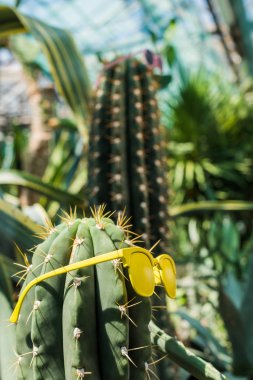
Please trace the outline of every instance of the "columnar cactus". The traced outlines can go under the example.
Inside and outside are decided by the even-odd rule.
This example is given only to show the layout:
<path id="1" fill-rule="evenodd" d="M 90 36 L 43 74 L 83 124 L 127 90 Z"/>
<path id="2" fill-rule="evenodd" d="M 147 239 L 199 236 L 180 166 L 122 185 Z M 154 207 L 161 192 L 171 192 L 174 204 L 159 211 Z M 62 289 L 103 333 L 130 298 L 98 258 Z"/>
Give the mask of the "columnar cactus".
<path id="1" fill-rule="evenodd" d="M 26 296 L 23 303 L 16 328 L 17 344 L 16 351 L 18 380 L 77 379 L 88 378 L 96 380 L 103 379 L 110 380 L 139 380 L 149 378 L 151 368 L 151 339 L 148 325 L 151 319 L 151 307 L 149 298 L 137 296 L 119 260 L 114 260 L 94 266 L 79 269 L 46 280 L 33 287 Z M 36 247 L 31 265 L 27 267 L 27 275 L 23 288 L 36 277 L 63 266 L 131 245 L 126 217 L 120 214 L 116 225 L 107 215 L 103 215 L 103 206 L 93 211 L 93 218 L 76 219 L 74 215 L 66 217 L 58 227 L 51 226 L 48 230 L 46 239 Z"/>
<path id="2" fill-rule="evenodd" d="M 134 59 L 128 59 L 123 62 L 114 64 L 104 69 L 97 88 L 93 118 L 90 134 L 89 172 L 90 198 L 92 204 L 106 203 L 109 209 L 126 209 L 128 214 L 132 216 L 132 221 L 135 233 L 142 234 L 142 239 L 151 246 L 161 239 L 160 247 L 162 251 L 167 248 L 168 196 L 166 161 L 165 160 L 164 137 L 159 122 L 159 115 L 155 93 L 155 87 L 152 72 L 146 65 Z"/>
<path id="3" fill-rule="evenodd" d="M 75 380 L 87 378 L 97 380 L 145 380 L 158 379 L 155 364 L 165 357 L 163 352 L 173 360 L 201 380 L 220 380 L 225 378 L 209 364 L 186 350 L 181 343 L 167 335 L 155 325 L 151 318 L 151 303 L 146 291 L 152 294 L 159 275 L 169 296 L 175 297 L 175 269 L 173 261 L 168 255 L 161 255 L 153 259 L 151 252 L 137 246 L 130 239 L 128 219 L 120 212 L 116 224 L 110 218 L 110 214 L 104 214 L 104 206 L 93 209 L 93 217 L 77 219 L 75 214 L 65 215 L 61 224 L 56 227 L 51 225 L 45 230 L 45 240 L 35 248 L 31 266 L 24 255 L 26 267 L 22 276 L 25 280 L 21 292 L 21 296 L 9 321 L 16 323 L 16 360 L 9 368 L 13 377 L 3 375 L 4 379 L 11 378 L 21 380 Z M 160 355 L 153 357 L 152 344 L 156 351 L 160 348 Z M 139 270 L 140 263 L 144 264 L 144 271 Z M 141 298 L 136 292 L 147 295 Z M 130 260 L 126 266 L 126 257 Z M 161 380 L 168 377 L 160 376 Z"/>

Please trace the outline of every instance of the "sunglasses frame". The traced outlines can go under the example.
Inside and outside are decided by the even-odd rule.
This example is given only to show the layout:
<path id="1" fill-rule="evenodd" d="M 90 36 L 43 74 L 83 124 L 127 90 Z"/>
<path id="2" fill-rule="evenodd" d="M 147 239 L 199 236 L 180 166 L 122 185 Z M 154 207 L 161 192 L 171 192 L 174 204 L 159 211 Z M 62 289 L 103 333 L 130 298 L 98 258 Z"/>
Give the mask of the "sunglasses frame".
<path id="1" fill-rule="evenodd" d="M 27 294 L 32 287 L 47 279 L 79 269 L 91 266 L 118 259 L 122 259 L 123 267 L 128 269 L 129 273 L 129 277 L 134 290 L 139 295 L 144 297 L 148 297 L 152 295 L 154 291 L 155 286 L 163 283 L 162 270 L 162 261 L 165 257 L 169 259 L 172 264 L 173 269 L 174 273 L 176 273 L 174 261 L 169 255 L 165 254 L 161 255 L 156 258 L 153 257 L 151 253 L 147 250 L 143 248 L 139 247 L 129 247 L 127 248 L 120 249 L 103 254 L 84 260 L 61 267 L 41 275 L 29 282 L 20 295 L 17 303 L 10 318 L 10 322 L 15 323 L 17 322 L 23 302 Z M 154 275 L 154 284 L 152 292 L 140 292 L 135 282 L 132 278 L 131 273 L 131 259 L 135 253 L 141 253 L 145 255 L 149 259 Z"/>

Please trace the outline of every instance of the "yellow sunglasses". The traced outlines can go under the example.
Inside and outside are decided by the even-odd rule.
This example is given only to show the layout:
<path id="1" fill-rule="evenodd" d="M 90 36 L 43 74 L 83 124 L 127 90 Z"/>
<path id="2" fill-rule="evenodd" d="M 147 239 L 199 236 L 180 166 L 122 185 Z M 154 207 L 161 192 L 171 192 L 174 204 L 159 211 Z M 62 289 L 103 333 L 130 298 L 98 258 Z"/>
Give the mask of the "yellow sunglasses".
<path id="1" fill-rule="evenodd" d="M 39 276 L 30 282 L 25 288 L 21 294 L 12 314 L 9 322 L 16 323 L 18 319 L 21 307 L 25 297 L 31 288 L 41 282 L 52 277 L 67 273 L 67 272 L 113 260 L 121 259 L 123 266 L 128 269 L 130 281 L 135 292 L 139 295 L 145 297 L 150 297 L 154 292 L 155 286 L 163 284 L 168 297 L 175 298 L 176 294 L 176 270 L 174 260 L 167 254 L 161 254 L 155 259 L 148 250 L 140 247 L 130 247 L 117 250 L 68 265 L 51 271 Z"/>

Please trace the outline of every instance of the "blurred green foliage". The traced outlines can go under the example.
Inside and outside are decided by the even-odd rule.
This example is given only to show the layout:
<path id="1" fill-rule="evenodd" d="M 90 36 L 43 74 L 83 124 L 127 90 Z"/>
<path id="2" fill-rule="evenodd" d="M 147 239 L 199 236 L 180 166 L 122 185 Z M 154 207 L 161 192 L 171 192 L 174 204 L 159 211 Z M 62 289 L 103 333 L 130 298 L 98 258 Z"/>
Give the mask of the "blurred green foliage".
<path id="1" fill-rule="evenodd" d="M 171 250 L 177 262 L 179 290 L 177 301 L 168 303 L 168 309 L 174 321 L 176 333 L 200 356 L 210 361 L 221 371 L 227 371 L 228 378 L 234 379 L 234 374 L 252 378 L 253 372 L 253 324 L 252 320 L 253 268 L 252 253 L 253 245 L 251 208 L 232 212 L 192 208 L 189 215 L 172 214 L 173 208 L 194 203 L 214 201 L 222 202 L 234 200 L 252 202 L 252 190 L 253 180 L 252 161 L 253 87 L 249 78 L 240 84 L 228 83 L 219 77 L 202 69 L 192 74 L 180 66 L 175 48 L 171 42 L 175 25 L 172 21 L 165 33 L 162 52 L 167 61 L 166 75 L 160 78 L 165 84 L 162 94 L 162 118 L 168 130 L 168 172 L 170 191 L 170 206 L 172 218 L 169 222 L 171 234 Z M 9 170 L 19 170 L 20 179 L 28 181 L 23 187 L 36 186 L 39 193 L 39 207 L 25 207 L 22 203 L 22 191 L 15 181 L 0 183 L 0 222 L 3 239 L 0 245 L 0 268 L 6 273 L 15 273 L 12 261 L 15 257 L 19 261 L 17 249 L 9 244 L 13 239 L 24 249 L 37 242 L 33 234 L 37 225 L 28 218 L 31 217 L 41 224 L 48 215 L 56 223 L 60 208 L 76 201 L 76 197 L 83 197 L 82 208 L 86 206 L 87 149 L 74 122 L 57 114 L 51 132 L 47 165 L 41 177 L 31 178 L 22 172 L 30 136 L 29 128 L 13 120 L 0 133 L 0 174 L 14 174 Z M 15 45 L 23 65 L 29 65 L 30 75 L 41 68 L 21 59 L 27 55 L 22 53 L 22 39 Z M 9 295 L 10 281 L 8 291 L 0 293 L 7 305 L 7 315 L 12 304 Z M 177 91 L 171 92 L 171 74 Z M 188 374 L 180 371 L 180 379 L 188 379 Z M 29 216 L 24 216 L 18 208 L 22 208 Z M 57 189 L 61 190 L 62 197 L 57 196 Z"/>
<path id="2" fill-rule="evenodd" d="M 253 99 L 252 82 L 248 80 L 240 86 L 225 82 L 221 79 L 201 70 L 193 75 L 181 70 L 180 82 L 177 95 L 170 100 L 167 111 L 167 124 L 170 128 L 169 157 L 169 167 L 172 205 L 177 205 L 179 211 L 181 205 L 191 205 L 189 215 L 180 217 L 180 212 L 174 214 L 174 218 L 170 223 L 175 256 L 178 257 L 179 273 L 184 289 L 181 294 L 181 307 L 176 306 L 176 314 L 181 320 L 186 320 L 193 329 L 194 333 L 190 334 L 192 343 L 220 369 L 225 368 L 229 371 L 242 376 L 253 376 L 252 355 L 252 323 L 251 318 L 253 314 L 251 298 L 252 290 L 252 257 L 253 245 L 252 220 L 250 211 L 252 198 L 251 191 L 253 182 L 251 149 L 253 141 L 251 130 L 253 121 L 252 113 Z M 236 212 L 220 211 L 204 207 L 216 200 L 222 207 L 222 201 L 239 200 L 248 201 L 250 207 Z M 212 350 L 208 343 L 210 338 L 219 341 L 222 347 L 212 344 Z M 202 209 L 196 206 L 202 201 Z M 187 284 L 187 278 L 193 279 Z"/>

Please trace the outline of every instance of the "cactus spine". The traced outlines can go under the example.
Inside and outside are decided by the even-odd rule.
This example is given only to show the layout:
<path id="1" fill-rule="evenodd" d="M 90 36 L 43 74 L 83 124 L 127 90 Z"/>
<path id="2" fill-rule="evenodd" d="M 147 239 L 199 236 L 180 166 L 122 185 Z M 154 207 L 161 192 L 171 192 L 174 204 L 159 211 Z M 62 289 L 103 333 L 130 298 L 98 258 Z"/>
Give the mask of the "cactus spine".
<path id="1" fill-rule="evenodd" d="M 103 70 L 96 93 L 93 122 L 91 126 L 90 139 L 89 172 L 89 181 L 92 204 L 106 203 L 109 209 L 126 209 L 128 214 L 132 216 L 132 221 L 135 232 L 143 235 L 143 241 L 151 246 L 161 239 L 160 251 L 167 249 L 168 193 L 166 175 L 167 174 L 162 133 L 159 123 L 159 114 L 155 94 L 155 86 L 151 70 L 145 65 L 135 59 L 128 59 Z"/>
<path id="2" fill-rule="evenodd" d="M 17 368 L 18 380 L 81 379 L 86 377 L 96 380 L 108 379 L 137 380 L 147 379 L 147 365 L 151 360 L 151 339 L 148 327 L 151 317 L 151 308 L 149 298 L 143 299 L 136 297 L 120 262 L 108 262 L 95 266 L 78 269 L 67 274 L 53 277 L 39 284 L 29 292 L 24 301 L 16 328 L 17 340 Z M 74 216 L 66 218 L 60 226 L 51 228 L 45 241 L 38 245 L 34 252 L 32 265 L 29 269 L 24 286 L 37 276 L 62 266 L 128 246 L 126 240 L 129 236 L 126 223 L 127 219 L 121 214 L 117 224 L 103 214 L 103 207 L 99 207 L 93 214 L 93 218 L 76 219 Z"/>

